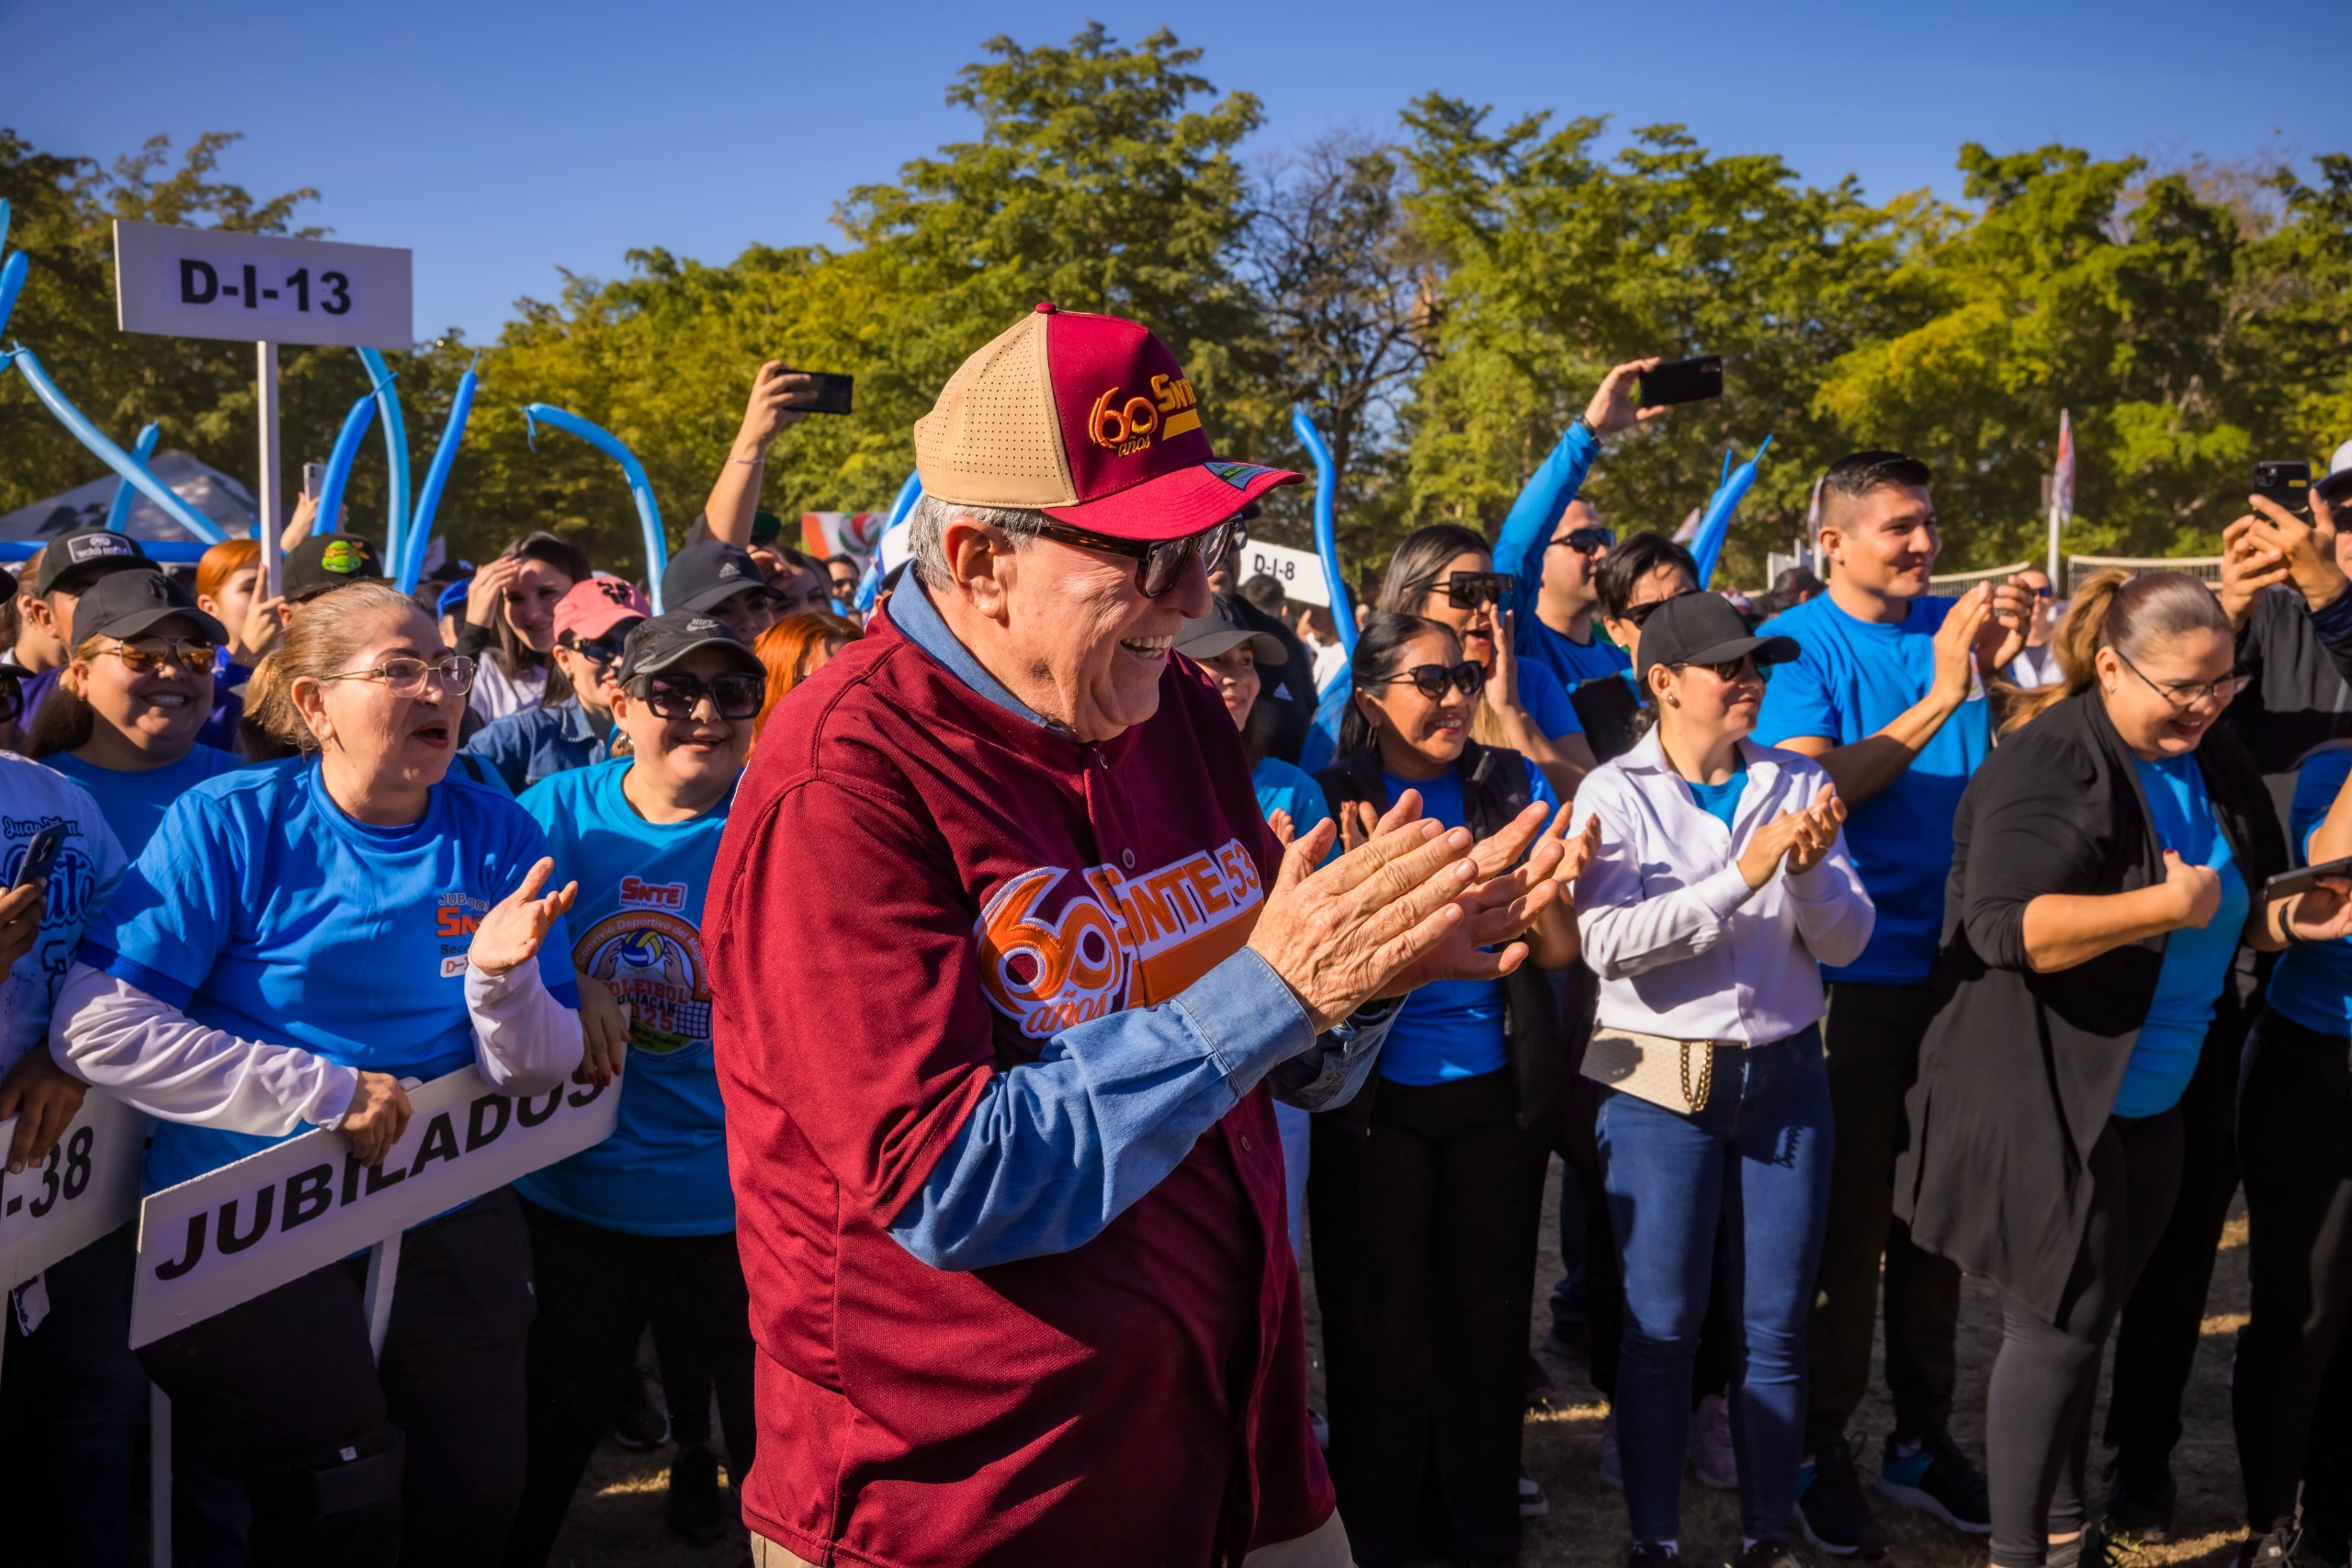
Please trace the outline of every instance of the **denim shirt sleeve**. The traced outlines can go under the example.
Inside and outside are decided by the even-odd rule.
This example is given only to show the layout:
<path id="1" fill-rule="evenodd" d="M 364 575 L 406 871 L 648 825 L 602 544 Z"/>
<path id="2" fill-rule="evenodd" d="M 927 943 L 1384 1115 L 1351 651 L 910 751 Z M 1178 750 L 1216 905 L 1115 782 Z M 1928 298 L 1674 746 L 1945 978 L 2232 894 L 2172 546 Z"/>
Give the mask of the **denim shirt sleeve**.
<path id="1" fill-rule="evenodd" d="M 1306 1013 L 1286 985 L 1258 954 L 1245 947 L 1164 1004 L 1122 1011 L 1062 1032 L 1049 1040 L 1037 1059 L 996 1074 L 922 1187 L 888 1228 L 894 1239 L 934 1269 L 971 1269 L 1071 1250 L 1086 1243 L 1177 1168 L 1199 1138 L 1277 1066 L 1304 1055 L 1312 1071 L 1303 1085 L 1331 1099 L 1351 1072 L 1358 1084 L 1377 1051 L 1377 1040 L 1331 1046 L 1337 1032 L 1316 1039 Z"/>
<path id="2" fill-rule="evenodd" d="M 1494 549 L 1494 570 L 1518 579 L 1521 609 L 1531 604 L 1543 581 L 1545 551 L 1553 530 L 1569 502 L 1575 498 L 1598 451 L 1598 440 L 1581 422 L 1573 423 L 1526 484 L 1507 515 Z"/>

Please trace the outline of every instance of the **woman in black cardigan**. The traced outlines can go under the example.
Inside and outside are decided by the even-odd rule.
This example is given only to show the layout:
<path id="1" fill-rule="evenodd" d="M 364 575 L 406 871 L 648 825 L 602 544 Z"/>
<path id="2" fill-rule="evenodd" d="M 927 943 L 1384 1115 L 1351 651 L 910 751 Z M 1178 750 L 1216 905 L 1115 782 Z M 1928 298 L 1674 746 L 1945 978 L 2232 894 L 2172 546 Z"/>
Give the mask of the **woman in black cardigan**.
<path id="1" fill-rule="evenodd" d="M 2239 936 L 2263 950 L 2352 930 L 2346 884 L 2266 905 L 2259 890 L 2286 863 L 2283 837 L 2262 780 L 2233 738 L 2212 726 L 2234 692 L 2231 627 L 2209 588 L 2184 575 L 2097 578 L 2078 594 L 2059 639 L 2065 682 L 2023 697 L 2026 710 L 1972 783 L 1957 813 L 1942 948 L 1933 982 L 1941 997 L 1909 1103 L 1917 1141 L 1901 1157 L 1896 1204 L 1919 1245 L 2003 1287 L 2005 1334 L 1988 1393 L 1986 1452 L 1993 1508 L 1992 1562 L 2001 1568 L 2098 1562 L 2105 1543 L 2085 1540 L 2084 1471 L 2104 1339 L 2168 1219 L 2177 1186 L 2181 1135 L 2178 1105 Z"/>

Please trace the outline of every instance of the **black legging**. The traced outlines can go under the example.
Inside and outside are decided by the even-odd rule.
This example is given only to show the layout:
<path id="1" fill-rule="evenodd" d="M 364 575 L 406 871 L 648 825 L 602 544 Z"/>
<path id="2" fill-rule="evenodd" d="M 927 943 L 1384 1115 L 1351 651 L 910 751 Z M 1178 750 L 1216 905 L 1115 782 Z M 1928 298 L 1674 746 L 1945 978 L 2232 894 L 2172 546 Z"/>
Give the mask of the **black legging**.
<path id="1" fill-rule="evenodd" d="M 2178 1188 L 2183 1139 L 2178 1106 L 2153 1117 L 2110 1117 L 2090 1152 L 2087 1175 L 2093 1197 L 2085 1230 L 2054 1324 L 2004 1292 L 2004 1337 L 1990 1378 L 1985 1437 L 1992 1522 L 1991 1562 L 2005 1568 L 2041 1568 L 2050 1535 L 2079 1531 L 2086 1522 L 2085 1477 L 2100 1362 L 2108 1334 L 2169 1221 Z"/>
<path id="2" fill-rule="evenodd" d="M 2344 1036 L 2317 1033 L 2273 1011 L 2265 1011 L 2249 1037 L 2240 1093 L 2239 1137 L 2249 1217 L 2250 1322 L 2240 1337 L 2233 1378 L 2233 1412 L 2250 1529 L 2264 1534 L 2291 1518 L 2308 1462 L 2335 1474 L 2333 1486 L 2312 1473 L 2312 1501 L 2334 1517 L 2309 1521 L 2340 1537 L 2345 1503 L 2338 1491 L 2345 1450 L 2342 1402 L 2328 1404 L 2322 1396 L 2352 1316 L 2352 1044 Z M 2330 1430 L 2314 1433 L 2314 1416 L 2323 1409 Z M 2339 1364 L 2335 1387 L 2352 1380 Z"/>

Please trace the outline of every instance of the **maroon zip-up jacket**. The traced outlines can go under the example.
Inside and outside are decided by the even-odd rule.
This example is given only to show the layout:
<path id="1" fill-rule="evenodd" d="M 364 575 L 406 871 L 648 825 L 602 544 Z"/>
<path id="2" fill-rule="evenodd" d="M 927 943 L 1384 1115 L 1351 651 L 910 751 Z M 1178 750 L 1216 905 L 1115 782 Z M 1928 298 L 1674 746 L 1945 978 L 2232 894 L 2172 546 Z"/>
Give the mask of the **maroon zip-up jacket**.
<path id="1" fill-rule="evenodd" d="M 1155 1187 L 1076 1250 L 959 1273 L 927 1266 L 885 1231 L 925 1181 L 995 1072 L 1035 1058 L 1045 1037 L 1108 1010 L 1164 1000 L 1245 944 L 1281 852 L 1260 816 L 1238 736 L 1219 699 L 1189 668 L 1171 660 L 1155 717 L 1102 745 L 1085 745 L 1002 709 L 881 619 L 774 714 L 736 796 L 706 913 L 718 1057 L 757 1359 L 758 1458 L 742 1489 L 748 1525 L 807 1560 L 893 1567 L 1100 1562 L 1197 1568 L 1315 1532 L 1334 1512 L 1332 1491 L 1306 1423 L 1303 1308 L 1286 1235 L 1282 1156 L 1267 1088 L 1253 1089 Z"/>

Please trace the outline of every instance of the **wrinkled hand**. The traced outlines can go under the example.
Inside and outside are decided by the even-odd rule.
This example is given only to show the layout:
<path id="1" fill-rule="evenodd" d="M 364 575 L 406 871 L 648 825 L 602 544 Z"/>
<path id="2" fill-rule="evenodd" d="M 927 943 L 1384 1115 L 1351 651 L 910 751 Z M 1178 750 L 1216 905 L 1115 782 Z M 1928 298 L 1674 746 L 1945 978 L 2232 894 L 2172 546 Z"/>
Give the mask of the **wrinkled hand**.
<path id="1" fill-rule="evenodd" d="M 2289 567 L 2282 551 L 2254 537 L 2255 517 L 2244 515 L 2225 527 L 2222 536 L 2223 548 L 2217 595 L 2234 629 L 2244 629 L 2257 597 L 2263 590 L 2289 580 Z"/>
<path id="2" fill-rule="evenodd" d="M 786 369 L 780 361 L 770 361 L 760 366 L 737 438 L 736 456 L 749 457 L 763 453 L 784 429 L 808 417 L 806 412 L 793 407 L 794 400 L 814 390 L 816 384 L 812 376 Z"/>
<path id="3" fill-rule="evenodd" d="M 502 976 L 536 956 L 554 920 L 571 908 L 579 891 L 576 880 L 545 897 L 539 896 L 553 873 L 553 858 L 542 857 L 528 872 L 520 886 L 482 918 L 475 932 L 469 954 L 471 966 L 492 976 Z"/>
<path id="4" fill-rule="evenodd" d="M 2348 581 L 2335 558 L 2334 517 L 2324 504 L 2314 498 L 2312 519 L 2305 521 L 2264 497 L 2251 496 L 2248 501 L 2256 511 L 2245 521 L 2252 523 L 2247 536 L 2257 547 L 2276 551 L 2283 560 L 2289 574 L 2312 610 L 2320 608 L 2345 592 Z"/>
<path id="5" fill-rule="evenodd" d="M 572 1075 L 574 1081 L 604 1088 L 622 1072 L 631 1038 L 629 1010 L 616 999 L 608 987 L 591 976 L 582 975 L 575 979 L 582 1002 L 580 1010 L 584 1044 L 582 1064 Z"/>
<path id="6" fill-rule="evenodd" d="M 1618 365 L 1606 375 L 1589 403 L 1584 415 L 1596 434 L 1609 434 L 1659 417 L 1668 411 L 1664 405 L 1641 410 L 1635 403 L 1640 375 L 1664 362 L 1655 356 Z"/>
<path id="7" fill-rule="evenodd" d="M 378 1167 L 404 1131 L 413 1111 L 408 1096 L 396 1078 L 387 1074 L 362 1071 L 339 1130 L 350 1140 L 355 1158 L 364 1167 Z"/>
<path id="8" fill-rule="evenodd" d="M 82 1106 L 87 1087 L 56 1064 L 44 1045 L 38 1044 L 24 1055 L 0 1081 L 0 1121 L 15 1116 L 17 1123 L 6 1157 L 8 1173 L 15 1176 L 45 1159 Z"/>
<path id="9" fill-rule="evenodd" d="M 1321 823 L 1289 846 L 1249 942 L 1298 998 L 1317 1032 L 1327 1030 L 1388 987 L 1407 967 L 1452 938 L 1469 919 L 1460 901 L 1477 876 L 1471 835 L 1464 829 L 1441 830 L 1435 823 L 1411 821 L 1388 829 L 1319 871 L 1313 869 L 1332 843 L 1333 830 Z"/>
<path id="10" fill-rule="evenodd" d="M 2164 851 L 2165 880 L 2163 886 L 2173 899 L 2176 912 L 2174 929 L 2203 929 L 2218 911 L 2222 893 L 2220 874 L 2209 866 L 2188 864 L 2175 851 Z"/>
<path id="11" fill-rule="evenodd" d="M 1932 690 L 1941 699 L 1955 708 L 1967 698 L 1973 672 L 1973 658 L 1991 619 L 1992 592 L 1989 584 L 1980 582 L 1955 600 L 1933 639 L 1935 671 Z"/>
<path id="12" fill-rule="evenodd" d="M 506 593 L 519 575 L 524 561 L 519 557 L 499 557 L 481 567 L 471 581 L 467 597 L 465 620 L 471 626 L 490 627 L 503 607 Z"/>
<path id="13" fill-rule="evenodd" d="M 39 878 L 0 895 L 0 975 L 4 973 L 29 953 L 37 941 L 44 915 L 47 878 Z"/>

